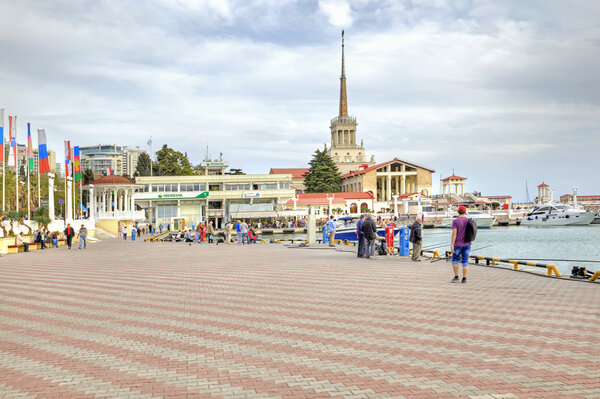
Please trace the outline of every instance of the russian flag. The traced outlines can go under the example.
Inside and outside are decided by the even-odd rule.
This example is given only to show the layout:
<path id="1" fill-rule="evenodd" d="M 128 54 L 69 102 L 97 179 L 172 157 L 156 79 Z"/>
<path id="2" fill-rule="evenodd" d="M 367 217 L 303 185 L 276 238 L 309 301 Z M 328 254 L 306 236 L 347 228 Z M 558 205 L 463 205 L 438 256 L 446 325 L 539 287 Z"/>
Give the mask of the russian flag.
<path id="1" fill-rule="evenodd" d="M 47 140 L 46 136 L 45 129 L 38 129 L 38 141 L 39 173 L 49 173 L 50 171 L 48 158 L 47 147 Z"/>
<path id="2" fill-rule="evenodd" d="M 65 147 L 65 177 L 69 177 L 70 165 L 70 156 L 71 150 L 70 145 L 70 141 L 64 141 Z"/>
<path id="3" fill-rule="evenodd" d="M 8 166 L 17 167 L 18 164 L 17 161 L 16 134 L 16 130 L 17 118 L 16 116 L 9 116 L 9 129 L 10 145 L 8 161 Z"/>
<path id="4" fill-rule="evenodd" d="M 4 162 L 4 114 L 5 110 L 4 109 L 0 109 L 0 139 L 1 137 L 0 146 L 0 162 Z"/>

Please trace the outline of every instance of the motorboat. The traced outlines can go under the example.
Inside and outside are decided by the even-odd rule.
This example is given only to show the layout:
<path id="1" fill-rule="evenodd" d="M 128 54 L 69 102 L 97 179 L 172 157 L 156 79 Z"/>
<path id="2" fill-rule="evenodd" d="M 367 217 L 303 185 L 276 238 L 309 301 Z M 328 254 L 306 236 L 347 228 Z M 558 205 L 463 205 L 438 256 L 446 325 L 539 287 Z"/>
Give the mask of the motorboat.
<path id="1" fill-rule="evenodd" d="M 522 225 L 537 226 L 556 226 L 579 225 L 588 225 L 592 223 L 596 217 L 596 213 L 587 211 L 581 207 L 555 203 L 547 203 L 535 206 L 532 211 L 525 215 L 521 222 Z"/>
<path id="2" fill-rule="evenodd" d="M 595 217 L 591 224 L 600 224 L 600 211 Z"/>
<path id="3" fill-rule="evenodd" d="M 476 223 L 479 228 L 491 228 L 496 222 L 496 217 L 487 213 L 481 211 L 475 210 L 469 210 L 466 214 L 467 217 L 473 219 Z M 442 219 L 441 227 L 447 228 L 451 228 L 453 220 L 457 218 L 459 214 L 457 214 L 450 217 Z"/>
<path id="4" fill-rule="evenodd" d="M 346 216 L 336 219 L 335 218 L 336 228 L 335 235 L 335 239 L 339 240 L 358 241 L 356 231 L 356 225 L 359 218 L 358 216 Z M 378 236 L 385 238 L 385 228 L 378 228 L 377 231 Z M 394 227 L 394 236 L 397 236 L 400 227 Z"/>

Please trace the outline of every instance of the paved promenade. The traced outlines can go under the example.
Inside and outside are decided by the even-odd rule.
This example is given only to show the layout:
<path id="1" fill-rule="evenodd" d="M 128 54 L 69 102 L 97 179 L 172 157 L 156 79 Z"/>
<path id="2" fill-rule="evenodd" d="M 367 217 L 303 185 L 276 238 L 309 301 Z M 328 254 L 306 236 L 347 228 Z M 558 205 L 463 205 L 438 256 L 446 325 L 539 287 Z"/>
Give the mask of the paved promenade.
<path id="1" fill-rule="evenodd" d="M 0 398 L 161 398 L 460 398 L 600 398 L 600 286 L 552 279 L 478 266 L 472 268 L 468 284 L 451 284 L 451 265 L 444 263 L 357 259 L 353 253 L 324 249 L 294 249 L 275 244 L 246 246 L 190 246 L 178 243 L 151 243 L 110 240 L 88 246 L 87 250 L 61 248 L 0 257 Z"/>

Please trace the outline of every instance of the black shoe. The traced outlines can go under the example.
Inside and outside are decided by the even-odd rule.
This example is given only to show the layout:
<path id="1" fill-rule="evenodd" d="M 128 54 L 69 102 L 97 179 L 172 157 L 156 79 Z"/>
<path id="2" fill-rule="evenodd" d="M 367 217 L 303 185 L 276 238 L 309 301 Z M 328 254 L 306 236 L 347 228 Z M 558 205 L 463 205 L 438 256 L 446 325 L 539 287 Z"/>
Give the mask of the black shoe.
<path id="1" fill-rule="evenodd" d="M 459 282 L 459 278 L 460 277 L 456 276 L 451 280 L 451 283 L 457 283 Z"/>
<path id="2" fill-rule="evenodd" d="M 466 284 L 467 282 L 467 281 L 466 277 L 463 277 L 461 283 Z"/>

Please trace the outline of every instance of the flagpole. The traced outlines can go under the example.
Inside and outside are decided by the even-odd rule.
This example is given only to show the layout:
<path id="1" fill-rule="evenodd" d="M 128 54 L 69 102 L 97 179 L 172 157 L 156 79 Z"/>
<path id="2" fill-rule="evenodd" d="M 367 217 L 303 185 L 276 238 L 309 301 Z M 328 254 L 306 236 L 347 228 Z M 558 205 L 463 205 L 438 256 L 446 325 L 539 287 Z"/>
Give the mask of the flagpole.
<path id="1" fill-rule="evenodd" d="M 41 184 L 40 180 L 39 163 L 39 149 L 38 151 L 38 165 L 37 178 L 38 196 L 38 207 L 41 207 Z"/>
<path id="2" fill-rule="evenodd" d="M 15 140 L 14 154 L 15 160 L 15 167 L 16 189 L 16 210 L 18 213 L 19 209 L 19 190 L 18 179 L 19 175 L 18 160 L 18 151 L 17 130 L 17 116 L 14 116 L 13 121 L 14 122 L 15 134 L 14 138 Z"/>
<path id="3" fill-rule="evenodd" d="M 0 109 L 0 117 L 2 118 L 1 123 L 3 127 L 2 132 L 2 158 L 3 162 L 2 169 L 2 210 L 4 212 L 6 211 L 5 200 L 5 174 L 6 154 L 5 150 L 4 129 L 4 109 Z"/>
<path id="4" fill-rule="evenodd" d="M 29 159 L 31 149 L 31 145 L 30 139 L 31 141 L 30 123 L 27 123 L 28 136 L 27 153 L 27 157 L 28 161 L 27 166 L 27 219 L 31 221 L 31 211 L 30 202 L 31 204 L 30 195 L 30 161 L 29 163 L 30 157 Z"/>

